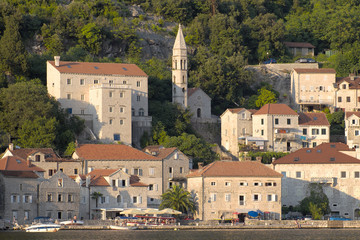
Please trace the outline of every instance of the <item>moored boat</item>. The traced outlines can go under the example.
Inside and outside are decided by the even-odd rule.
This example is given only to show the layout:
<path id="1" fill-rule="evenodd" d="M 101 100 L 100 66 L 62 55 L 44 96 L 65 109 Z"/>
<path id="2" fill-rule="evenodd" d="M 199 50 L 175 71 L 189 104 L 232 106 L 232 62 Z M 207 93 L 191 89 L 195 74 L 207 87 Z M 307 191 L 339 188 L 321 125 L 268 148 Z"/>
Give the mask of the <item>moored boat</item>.
<path id="1" fill-rule="evenodd" d="M 115 230 L 136 230 L 139 228 L 136 226 L 124 226 L 110 225 L 110 229 Z"/>
<path id="2" fill-rule="evenodd" d="M 25 227 L 26 232 L 55 232 L 59 230 L 61 226 L 59 224 L 49 223 L 44 223 L 42 224 L 35 224 L 30 226 L 26 228 Z"/>

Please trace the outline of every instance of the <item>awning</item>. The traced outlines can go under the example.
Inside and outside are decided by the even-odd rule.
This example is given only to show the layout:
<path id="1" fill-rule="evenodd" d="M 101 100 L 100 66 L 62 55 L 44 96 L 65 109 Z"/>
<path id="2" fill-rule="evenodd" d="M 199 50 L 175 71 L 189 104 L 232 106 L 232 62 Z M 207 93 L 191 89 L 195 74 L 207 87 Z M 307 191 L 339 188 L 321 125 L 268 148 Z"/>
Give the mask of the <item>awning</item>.
<path id="1" fill-rule="evenodd" d="M 267 141 L 269 141 L 261 137 L 250 137 L 250 136 L 245 139 L 248 141 L 255 142 L 260 141 L 264 142 Z"/>
<path id="2" fill-rule="evenodd" d="M 238 214 L 243 213 L 248 213 L 250 211 L 258 211 L 255 209 L 236 209 L 236 211 Z"/>

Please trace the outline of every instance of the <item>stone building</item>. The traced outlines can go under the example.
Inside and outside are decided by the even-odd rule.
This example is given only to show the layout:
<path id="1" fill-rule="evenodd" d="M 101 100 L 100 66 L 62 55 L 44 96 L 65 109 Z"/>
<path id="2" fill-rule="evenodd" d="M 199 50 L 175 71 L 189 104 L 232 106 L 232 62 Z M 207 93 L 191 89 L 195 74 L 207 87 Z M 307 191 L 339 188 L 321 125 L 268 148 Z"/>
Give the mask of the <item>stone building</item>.
<path id="1" fill-rule="evenodd" d="M 73 219 L 75 214 L 79 220 L 85 216 L 80 215 L 79 209 L 80 207 L 80 188 L 79 184 L 62 172 L 58 171 L 48 179 L 42 181 L 39 187 L 39 216 L 46 216 L 55 219 L 62 220 L 66 220 Z"/>
<path id="2" fill-rule="evenodd" d="M 188 180 L 188 189 L 196 200 L 197 206 L 197 210 L 195 218 L 206 221 L 209 220 L 219 219 L 223 217 L 226 219 L 239 218 L 242 222 L 246 214 L 250 211 L 268 212 L 268 218 L 281 219 L 281 175 L 270 168 L 258 162 L 253 162 L 249 161 L 243 162 L 234 161 L 230 162 L 222 161 L 216 161 L 202 168 L 194 170 L 187 176 Z"/>
<path id="3" fill-rule="evenodd" d="M 345 115 L 345 136 L 346 144 L 351 148 L 359 148 L 360 144 L 360 112 L 346 112 Z"/>
<path id="4" fill-rule="evenodd" d="M 290 53 L 294 56 L 314 56 L 314 52 L 315 46 L 314 47 L 311 43 L 303 42 L 284 42 L 284 44 L 288 49 Z"/>
<path id="5" fill-rule="evenodd" d="M 132 175 L 139 176 L 144 183 L 154 186 L 154 190 L 149 195 L 146 201 L 148 207 L 158 207 L 160 203 L 160 196 L 175 183 L 184 183 L 184 180 L 189 171 L 189 159 L 182 152 L 175 148 L 160 148 L 156 150 L 151 150 L 151 154 L 138 150 L 129 146 L 117 144 L 85 144 L 77 146 L 72 158 L 84 161 L 84 171 L 86 174 L 96 169 L 120 169 L 126 173 Z"/>
<path id="6" fill-rule="evenodd" d="M 252 116 L 257 110 L 241 108 L 231 108 L 233 109 L 228 109 L 220 116 L 221 120 L 221 145 L 227 150 L 235 157 L 239 157 L 239 143 L 247 144 L 247 140 L 249 136 L 252 136 Z"/>
<path id="7" fill-rule="evenodd" d="M 78 160 L 61 158 L 55 153 L 53 149 L 49 148 L 18 148 L 14 149 L 13 144 L 10 144 L 6 150 L 3 156 L 17 156 L 23 159 L 30 161 L 30 163 L 43 169 L 44 171 L 44 178 L 49 178 L 53 175 L 58 171 L 62 171 L 67 175 L 73 175 L 82 174 L 82 162 Z"/>
<path id="8" fill-rule="evenodd" d="M 60 61 L 60 56 L 55 56 L 55 61 L 47 61 L 47 86 L 49 94 L 55 97 L 68 112 L 84 119 L 88 128 L 89 138 L 95 139 L 99 139 L 106 142 L 121 141 L 122 143 L 139 145 L 140 138 L 145 131 L 150 131 L 151 127 L 151 118 L 148 114 L 148 76 L 137 66 L 133 64 L 106 63 L 74 62 Z"/>
<path id="9" fill-rule="evenodd" d="M 294 206 L 298 205 L 300 201 L 306 197 L 311 183 L 321 185 L 324 192 L 328 196 L 331 211 L 331 215 L 339 215 L 351 218 L 355 218 L 355 213 L 359 211 L 360 201 L 360 160 L 351 156 L 354 151 L 349 149 L 347 145 L 340 143 L 326 143 L 313 148 L 304 148 L 290 154 L 274 161 L 273 164 L 275 170 L 283 175 L 282 184 L 282 197 L 281 201 L 284 206 Z"/>
<path id="10" fill-rule="evenodd" d="M 90 219 L 102 219 L 104 220 L 118 216 L 121 211 L 128 208 L 147 208 L 147 198 L 153 191 L 157 191 L 157 186 L 146 184 L 140 181 L 139 176 L 128 174 L 122 170 L 118 169 L 96 169 L 86 175 L 86 181 L 82 185 L 84 196 L 87 197 L 87 201 L 90 211 L 91 211 L 89 215 Z M 94 193 L 96 193 L 98 197 L 96 200 Z"/>
<path id="11" fill-rule="evenodd" d="M 320 110 L 325 107 L 329 107 L 333 110 L 335 106 L 335 101 L 336 71 L 333 69 L 312 69 L 294 68 L 291 73 L 291 90 L 290 90 L 292 98 L 299 107 L 301 111 L 307 111 Z"/>
<path id="12" fill-rule="evenodd" d="M 342 78 L 338 78 L 336 82 L 335 97 L 335 106 L 337 109 L 341 109 L 345 112 L 346 111 L 359 111 L 360 109 L 360 77 L 354 75 L 350 75 L 350 76 Z"/>
<path id="13" fill-rule="evenodd" d="M 7 156 L 0 159 L 0 218 L 12 221 L 16 220 L 20 225 L 31 223 L 32 219 L 38 216 L 38 185 L 40 182 L 39 174 L 41 176 L 44 170 L 33 165 L 29 162 L 16 156 Z"/>

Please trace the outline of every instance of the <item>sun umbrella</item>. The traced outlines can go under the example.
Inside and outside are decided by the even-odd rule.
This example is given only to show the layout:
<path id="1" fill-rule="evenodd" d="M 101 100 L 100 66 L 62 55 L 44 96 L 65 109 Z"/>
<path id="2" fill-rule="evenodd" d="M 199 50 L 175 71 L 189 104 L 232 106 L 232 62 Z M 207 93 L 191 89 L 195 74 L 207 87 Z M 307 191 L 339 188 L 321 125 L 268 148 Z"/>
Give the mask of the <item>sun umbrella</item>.
<path id="1" fill-rule="evenodd" d="M 258 215 L 259 214 L 255 211 L 249 211 L 248 214 L 250 217 L 256 218 Z"/>
<path id="2" fill-rule="evenodd" d="M 160 214 L 182 214 L 182 212 L 172 209 L 168 208 L 166 208 L 162 210 L 161 209 Z"/>
<path id="3" fill-rule="evenodd" d="M 133 208 L 125 210 L 119 213 L 122 214 L 134 214 L 132 215 L 137 214 L 145 214 L 145 211 Z"/>
<path id="4" fill-rule="evenodd" d="M 160 214 L 161 213 L 160 210 L 156 209 L 148 208 L 150 209 L 146 209 L 144 212 L 147 214 Z"/>

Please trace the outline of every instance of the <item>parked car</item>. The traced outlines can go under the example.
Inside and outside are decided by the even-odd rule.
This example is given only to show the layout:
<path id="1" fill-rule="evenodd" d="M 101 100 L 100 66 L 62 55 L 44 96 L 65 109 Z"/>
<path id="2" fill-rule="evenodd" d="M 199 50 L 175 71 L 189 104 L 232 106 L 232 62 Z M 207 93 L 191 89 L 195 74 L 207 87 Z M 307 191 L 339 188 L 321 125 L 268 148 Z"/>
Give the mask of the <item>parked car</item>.
<path id="1" fill-rule="evenodd" d="M 302 220 L 312 220 L 312 216 L 311 215 L 307 215 L 303 217 Z"/>
<path id="2" fill-rule="evenodd" d="M 348 218 L 341 216 L 330 216 L 329 219 L 331 221 L 349 221 L 352 219 Z"/>
<path id="3" fill-rule="evenodd" d="M 267 64 L 276 63 L 276 60 L 273 58 L 269 58 L 269 59 L 263 62 L 263 64 Z"/>
<path id="4" fill-rule="evenodd" d="M 300 58 L 296 60 L 295 63 L 315 63 L 316 61 L 314 59 L 310 58 Z"/>

